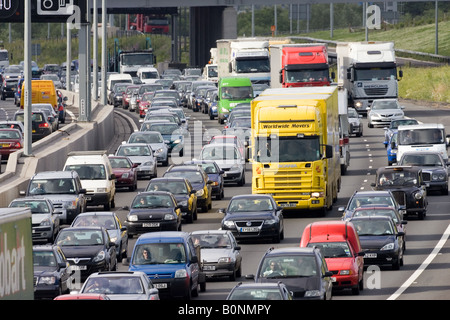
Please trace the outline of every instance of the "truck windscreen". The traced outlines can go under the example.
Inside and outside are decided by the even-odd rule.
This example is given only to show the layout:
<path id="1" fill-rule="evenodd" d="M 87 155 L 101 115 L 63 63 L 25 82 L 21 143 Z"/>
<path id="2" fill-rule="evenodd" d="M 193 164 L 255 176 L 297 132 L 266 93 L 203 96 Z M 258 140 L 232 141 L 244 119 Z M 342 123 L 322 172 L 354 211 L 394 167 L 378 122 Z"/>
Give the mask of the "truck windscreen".
<path id="1" fill-rule="evenodd" d="M 286 137 L 278 137 L 278 139 L 272 139 L 265 137 L 259 137 L 256 141 L 256 162 L 295 162 L 316 161 L 321 159 L 321 154 L 319 138 L 317 137 L 306 138 Z"/>
<path id="2" fill-rule="evenodd" d="M 386 80 L 395 80 L 396 78 L 396 68 L 367 68 L 362 69 L 355 69 L 355 73 L 354 78 L 355 81 L 363 81 Z"/>

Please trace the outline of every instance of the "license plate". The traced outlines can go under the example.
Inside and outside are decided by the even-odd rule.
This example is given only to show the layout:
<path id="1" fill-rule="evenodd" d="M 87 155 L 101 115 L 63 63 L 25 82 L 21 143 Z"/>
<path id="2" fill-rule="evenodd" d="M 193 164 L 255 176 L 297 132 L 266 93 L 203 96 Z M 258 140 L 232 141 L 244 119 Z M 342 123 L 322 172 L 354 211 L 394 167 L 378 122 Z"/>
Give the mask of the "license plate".
<path id="1" fill-rule="evenodd" d="M 87 270 L 87 266 L 85 265 L 72 265 L 71 268 L 73 270 Z"/>
<path id="2" fill-rule="evenodd" d="M 216 269 L 215 266 L 211 266 L 207 265 L 209 266 L 204 266 L 203 269 L 207 271 L 214 271 Z"/>
<path id="3" fill-rule="evenodd" d="M 255 227 L 242 227 L 241 229 L 240 227 L 240 232 L 258 232 L 259 230 L 259 228 Z"/>
<path id="4" fill-rule="evenodd" d="M 168 287 L 167 284 L 168 283 L 153 283 L 155 288 L 160 289 L 166 289 Z"/>
<path id="5" fill-rule="evenodd" d="M 364 258 L 377 258 L 377 253 L 366 253 L 364 256 Z"/>
<path id="6" fill-rule="evenodd" d="M 279 203 L 280 207 L 296 207 L 297 203 L 280 203 L 280 205 Z"/>
<path id="7" fill-rule="evenodd" d="M 142 227 L 159 227 L 160 225 L 160 223 L 144 223 L 143 222 Z"/>
<path id="8" fill-rule="evenodd" d="M 6 148 L 10 146 L 9 144 L 2 144 L 1 146 L 2 148 Z"/>

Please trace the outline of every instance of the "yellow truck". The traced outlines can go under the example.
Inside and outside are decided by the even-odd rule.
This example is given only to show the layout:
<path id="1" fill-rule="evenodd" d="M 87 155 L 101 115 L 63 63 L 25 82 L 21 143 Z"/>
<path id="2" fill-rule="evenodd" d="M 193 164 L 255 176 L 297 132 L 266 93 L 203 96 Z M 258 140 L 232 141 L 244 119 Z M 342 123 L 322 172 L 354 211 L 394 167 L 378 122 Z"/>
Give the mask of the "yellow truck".
<path id="1" fill-rule="evenodd" d="M 286 209 L 297 209 L 317 210 L 324 215 L 327 209 L 331 209 L 333 203 L 337 198 L 341 183 L 340 159 L 339 150 L 339 127 L 338 94 L 337 87 L 303 87 L 293 88 L 267 89 L 251 102 L 252 130 L 252 194 L 272 194 L 278 205 Z"/>
<path id="2" fill-rule="evenodd" d="M 58 112 L 58 102 L 57 98 L 56 89 L 53 80 L 33 80 L 31 85 L 32 89 L 32 104 L 36 104 L 45 103 L 51 104 L 56 112 Z M 24 109 L 24 92 L 23 83 L 21 93 L 20 108 Z"/>

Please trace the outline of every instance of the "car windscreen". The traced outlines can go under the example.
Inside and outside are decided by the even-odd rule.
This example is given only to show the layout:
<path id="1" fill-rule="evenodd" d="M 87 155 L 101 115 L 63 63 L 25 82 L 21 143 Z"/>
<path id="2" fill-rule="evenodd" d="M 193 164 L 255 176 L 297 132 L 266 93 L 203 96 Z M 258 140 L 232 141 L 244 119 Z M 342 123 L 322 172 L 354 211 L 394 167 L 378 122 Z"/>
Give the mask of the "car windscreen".
<path id="1" fill-rule="evenodd" d="M 150 243 L 144 244 L 136 245 L 133 255 L 132 263 L 135 265 L 158 264 L 173 264 L 186 263 L 186 253 L 184 245 L 181 243 Z"/>
<path id="2" fill-rule="evenodd" d="M 286 254 L 286 255 L 274 257 L 266 257 L 263 262 L 260 270 L 259 277 L 264 278 L 271 278 L 273 279 L 278 278 L 301 277 L 305 277 L 318 276 L 320 272 L 314 256 L 312 255 L 292 255 Z"/>
<path id="3" fill-rule="evenodd" d="M 102 164 L 74 164 L 72 165 L 68 165 L 65 167 L 65 171 L 72 171 L 72 170 L 77 172 L 81 180 L 102 180 L 106 179 L 106 170 L 104 165 Z"/>
<path id="4" fill-rule="evenodd" d="M 178 177 L 187 178 L 191 183 L 192 184 L 202 183 L 204 182 L 203 177 L 199 171 L 187 170 L 180 171 L 176 170 L 174 171 L 169 171 L 164 174 L 164 177 Z"/>
<path id="5" fill-rule="evenodd" d="M 57 245 L 62 246 L 84 246 L 103 245 L 104 241 L 102 232 L 99 230 L 92 230 L 86 229 L 76 230 L 64 229 L 60 231 L 56 240 Z"/>
<path id="6" fill-rule="evenodd" d="M 352 253 L 347 242 L 316 242 L 312 243 L 308 243 L 308 247 L 315 247 L 319 248 L 324 258 L 347 258 L 352 256 Z"/>
<path id="7" fill-rule="evenodd" d="M 29 194 L 32 195 L 58 194 L 75 194 L 77 190 L 76 189 L 73 180 L 70 178 L 63 178 L 61 179 L 32 179 L 29 186 Z"/>

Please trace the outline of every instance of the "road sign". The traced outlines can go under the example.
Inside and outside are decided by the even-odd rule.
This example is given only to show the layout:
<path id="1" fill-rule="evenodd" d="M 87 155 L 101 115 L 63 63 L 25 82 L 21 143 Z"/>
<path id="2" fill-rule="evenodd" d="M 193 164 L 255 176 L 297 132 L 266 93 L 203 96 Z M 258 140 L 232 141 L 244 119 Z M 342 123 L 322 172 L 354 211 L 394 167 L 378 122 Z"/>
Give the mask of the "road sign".
<path id="1" fill-rule="evenodd" d="M 76 19 L 81 23 L 87 23 L 86 16 L 87 9 L 86 6 L 87 0 L 31 0 L 31 17 L 32 22 L 51 23 L 64 23 L 71 19 L 73 20 L 75 14 L 77 15 Z M 11 22 L 24 23 L 24 0 L 0 0 L 0 22 Z"/>

